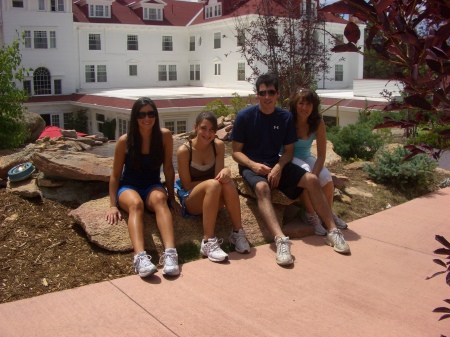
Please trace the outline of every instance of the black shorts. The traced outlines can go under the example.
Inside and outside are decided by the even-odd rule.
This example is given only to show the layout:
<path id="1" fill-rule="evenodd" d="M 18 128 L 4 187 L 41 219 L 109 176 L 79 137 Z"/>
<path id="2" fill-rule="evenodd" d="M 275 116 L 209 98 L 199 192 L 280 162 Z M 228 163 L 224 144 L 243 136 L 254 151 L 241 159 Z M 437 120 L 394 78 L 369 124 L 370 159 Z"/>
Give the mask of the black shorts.
<path id="1" fill-rule="evenodd" d="M 289 199 L 295 199 L 299 197 L 303 191 L 303 188 L 298 187 L 298 184 L 303 176 L 307 171 L 300 167 L 289 162 L 284 166 L 279 183 L 278 189 L 286 195 Z M 251 169 L 244 167 L 240 167 L 240 172 L 242 176 L 249 186 L 255 191 L 255 187 L 258 182 L 263 181 L 268 183 L 267 176 L 261 176 L 255 173 Z"/>

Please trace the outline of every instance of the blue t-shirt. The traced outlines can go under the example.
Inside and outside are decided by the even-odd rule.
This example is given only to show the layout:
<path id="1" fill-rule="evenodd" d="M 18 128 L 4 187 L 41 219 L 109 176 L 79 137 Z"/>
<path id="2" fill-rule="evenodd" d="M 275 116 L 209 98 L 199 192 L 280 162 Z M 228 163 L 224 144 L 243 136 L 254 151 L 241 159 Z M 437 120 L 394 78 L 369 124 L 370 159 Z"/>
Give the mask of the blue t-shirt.
<path id="1" fill-rule="evenodd" d="M 272 167 L 279 161 L 279 152 L 281 147 L 296 142 L 297 138 L 293 117 L 291 113 L 275 106 L 274 113 L 268 114 L 261 112 L 258 104 L 241 110 L 237 115 L 233 127 L 231 137 L 232 140 L 243 144 L 243 153 L 253 161 L 267 164 Z"/>

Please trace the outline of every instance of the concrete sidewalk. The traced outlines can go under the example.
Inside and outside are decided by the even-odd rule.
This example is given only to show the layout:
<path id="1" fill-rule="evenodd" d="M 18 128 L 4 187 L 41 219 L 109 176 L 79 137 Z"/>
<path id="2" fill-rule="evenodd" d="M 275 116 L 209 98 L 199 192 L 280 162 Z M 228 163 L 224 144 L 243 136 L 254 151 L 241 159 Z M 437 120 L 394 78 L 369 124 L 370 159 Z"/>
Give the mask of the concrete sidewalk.
<path id="1" fill-rule="evenodd" d="M 450 187 L 351 223 L 344 233 L 353 253 L 349 256 L 340 255 L 323 243 L 323 237 L 315 236 L 293 241 L 292 251 L 297 260 L 291 268 L 282 268 L 275 263 L 275 244 L 257 247 L 248 255 L 230 254 L 230 262 L 223 264 L 213 263 L 206 259 L 184 264 L 180 278 L 165 279 L 160 272 L 146 280 L 132 276 L 0 305 L 0 336 L 141 336 L 365 336 L 431 336 L 450 335 L 450 319 L 437 322 L 441 314 L 431 312 L 435 307 L 448 306 L 443 300 L 450 297 L 450 290 L 442 274 L 428 281 L 424 278 L 444 269 L 431 261 L 437 257 L 432 251 L 442 246 L 434 239 L 436 233 L 450 239 Z"/>

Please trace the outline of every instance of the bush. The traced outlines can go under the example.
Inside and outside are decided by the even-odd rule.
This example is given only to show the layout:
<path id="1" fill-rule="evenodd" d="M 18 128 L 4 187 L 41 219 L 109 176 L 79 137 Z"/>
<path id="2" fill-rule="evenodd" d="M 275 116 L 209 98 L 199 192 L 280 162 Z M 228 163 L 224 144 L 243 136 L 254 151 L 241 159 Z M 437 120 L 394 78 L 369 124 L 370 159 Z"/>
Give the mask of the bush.
<path id="1" fill-rule="evenodd" d="M 30 137 L 30 132 L 22 121 L 11 117 L 7 115 L 0 115 L 0 149 L 11 149 L 19 147 L 24 144 L 26 140 Z"/>
<path id="2" fill-rule="evenodd" d="M 67 129 L 73 129 L 79 132 L 88 134 L 88 122 L 87 109 L 80 109 L 76 111 L 71 113 L 68 117 L 68 121 L 65 121 Z"/>
<path id="3" fill-rule="evenodd" d="M 115 140 L 116 123 L 116 119 L 111 119 L 113 120 L 106 120 L 103 124 L 103 133 L 108 139 L 109 140 Z"/>
<path id="4" fill-rule="evenodd" d="M 403 160 L 410 152 L 406 149 L 400 146 L 391 151 L 384 150 L 375 156 L 374 164 L 364 165 L 363 169 L 367 172 L 371 179 L 378 183 L 388 184 L 399 188 L 403 190 L 431 190 L 431 185 L 434 181 L 434 171 L 437 166 L 437 162 L 433 160 L 424 154 L 420 154 L 413 157 L 408 161 Z"/>
<path id="5" fill-rule="evenodd" d="M 346 160 L 353 159 L 371 160 L 376 151 L 385 143 L 379 133 L 373 133 L 371 127 L 366 124 L 362 123 L 360 124 L 356 124 L 348 125 L 342 128 L 338 127 L 331 128 L 328 134 L 328 138 L 333 144 L 335 152 Z"/>

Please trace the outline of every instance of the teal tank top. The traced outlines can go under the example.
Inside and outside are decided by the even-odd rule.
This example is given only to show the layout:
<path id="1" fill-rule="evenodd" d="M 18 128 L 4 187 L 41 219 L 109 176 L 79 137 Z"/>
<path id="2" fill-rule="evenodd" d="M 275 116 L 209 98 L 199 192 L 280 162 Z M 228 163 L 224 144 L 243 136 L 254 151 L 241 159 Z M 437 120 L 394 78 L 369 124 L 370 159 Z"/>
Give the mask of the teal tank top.
<path id="1" fill-rule="evenodd" d="M 311 156 L 311 150 L 312 142 L 315 140 L 316 136 L 315 132 L 312 132 L 309 138 L 305 140 L 301 139 L 298 139 L 294 144 L 294 157 L 299 158 L 306 158 Z"/>

